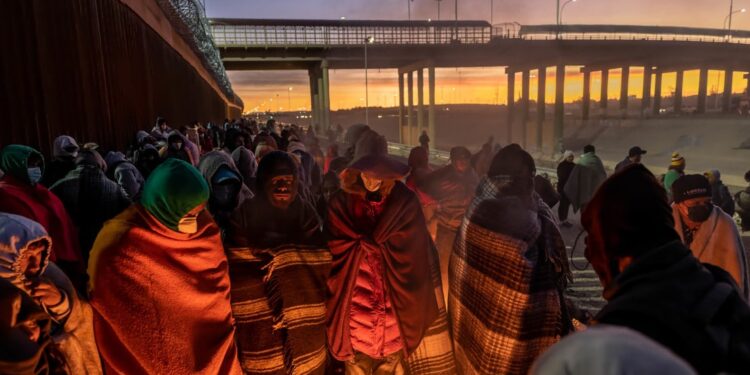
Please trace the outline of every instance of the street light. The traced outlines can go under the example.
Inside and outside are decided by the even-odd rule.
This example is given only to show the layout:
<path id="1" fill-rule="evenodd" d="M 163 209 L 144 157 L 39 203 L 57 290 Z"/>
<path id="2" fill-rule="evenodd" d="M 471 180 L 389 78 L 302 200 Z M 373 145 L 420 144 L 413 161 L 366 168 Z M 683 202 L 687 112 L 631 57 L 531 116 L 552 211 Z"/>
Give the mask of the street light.
<path id="1" fill-rule="evenodd" d="M 291 108 L 291 92 L 293 89 L 293 87 L 289 87 L 288 90 L 288 108 L 292 109 Z"/>
<path id="2" fill-rule="evenodd" d="M 440 5 L 442 0 L 436 0 L 437 4 L 437 19 L 439 22 L 441 18 L 440 17 L 441 12 L 440 11 Z"/>
<path id="3" fill-rule="evenodd" d="M 725 17 L 724 23 L 723 26 L 724 29 L 730 29 L 727 31 L 731 31 L 731 23 L 729 23 L 729 27 L 728 24 L 728 22 L 730 22 L 733 15 L 735 14 L 748 12 L 746 8 L 742 8 L 742 9 L 734 11 Z"/>
<path id="4" fill-rule="evenodd" d="M 366 88 L 365 97 L 365 124 L 369 126 L 369 96 L 368 65 L 368 45 L 374 43 L 375 38 L 372 36 L 367 36 L 364 40 L 364 51 L 365 73 L 365 90 Z"/>
<path id="5" fill-rule="evenodd" d="M 558 21 L 558 26 L 562 25 L 563 15 L 565 9 L 567 5 L 568 5 L 571 3 L 577 2 L 577 0 L 569 0 L 565 2 L 559 10 Z M 559 4 L 559 0 L 558 1 L 558 6 Z"/>

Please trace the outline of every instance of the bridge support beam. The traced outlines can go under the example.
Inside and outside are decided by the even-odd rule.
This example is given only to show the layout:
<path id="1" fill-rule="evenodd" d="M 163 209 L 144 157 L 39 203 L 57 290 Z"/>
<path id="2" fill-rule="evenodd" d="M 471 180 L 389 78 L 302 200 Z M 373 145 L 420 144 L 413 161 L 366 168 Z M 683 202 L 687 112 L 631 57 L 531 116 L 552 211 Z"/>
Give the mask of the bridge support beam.
<path id="1" fill-rule="evenodd" d="M 413 136 L 413 109 L 414 105 L 413 98 L 413 90 L 414 86 L 413 77 L 413 71 L 407 72 L 407 101 L 408 105 L 407 112 L 407 124 L 408 132 L 407 130 L 408 138 L 406 144 L 413 145 L 416 141 Z"/>
<path id="2" fill-rule="evenodd" d="M 565 114 L 564 109 L 565 75 L 565 65 L 557 65 L 556 70 L 556 80 L 555 111 L 554 127 L 553 146 L 553 154 L 561 150 L 561 146 L 563 141 L 564 121 L 564 116 Z"/>
<path id="3" fill-rule="evenodd" d="M 644 66 L 644 74 L 642 91 L 641 112 L 641 117 L 643 117 L 650 106 L 651 98 L 651 92 L 652 72 L 653 68 L 649 65 Z"/>
<path id="4" fill-rule="evenodd" d="M 589 120 L 590 114 L 591 90 L 591 71 L 583 71 L 583 87 L 582 110 L 582 120 L 585 121 Z"/>
<path id="5" fill-rule="evenodd" d="M 628 96 L 629 90 L 629 86 L 630 66 L 622 66 L 621 79 L 620 102 L 620 109 L 622 112 L 622 116 L 625 117 L 627 116 L 628 104 L 629 100 Z"/>
<path id="6" fill-rule="evenodd" d="M 400 71 L 398 73 L 399 95 L 399 136 L 400 134 L 399 142 L 403 144 L 408 144 L 408 129 L 404 116 L 405 116 L 404 85 L 404 73 Z"/>
<path id="7" fill-rule="evenodd" d="M 507 140 L 506 144 L 510 144 L 513 143 L 513 126 L 514 122 L 515 100 L 515 73 L 510 67 L 506 68 L 507 80 L 507 119 L 506 123 L 507 129 Z"/>
<path id="8" fill-rule="evenodd" d="M 722 99 L 722 113 L 729 113 L 731 110 L 732 86 L 733 86 L 733 72 L 731 69 L 727 69 L 724 73 L 724 87 Z"/>
<path id="9" fill-rule="evenodd" d="M 602 109 L 602 113 L 605 117 L 606 115 L 608 104 L 608 96 L 609 74 L 609 69 L 603 69 L 601 73 L 601 81 L 600 104 L 600 108 Z"/>
<path id="10" fill-rule="evenodd" d="M 311 102 L 311 125 L 314 126 L 320 124 L 320 111 L 318 91 L 318 81 L 317 72 L 315 69 L 311 69 L 308 71 L 309 77 L 310 94 Z"/>
<path id="11" fill-rule="evenodd" d="M 676 73 L 676 81 L 674 97 L 674 102 L 673 104 L 675 113 L 682 113 L 683 96 L 684 76 L 684 70 L 678 70 Z"/>
<path id="12" fill-rule="evenodd" d="M 321 103 L 322 105 L 322 118 L 321 129 L 328 129 L 330 126 L 330 93 L 329 76 L 328 61 L 323 60 L 321 64 L 321 74 L 320 78 L 322 89 L 321 96 L 322 94 L 322 99 Z"/>
<path id="13" fill-rule="evenodd" d="M 544 124 L 546 116 L 546 85 L 547 67 L 539 67 L 538 70 L 537 104 L 536 129 L 536 141 L 537 151 L 540 152 L 543 150 L 543 138 Z"/>
<path id="14" fill-rule="evenodd" d="M 653 115 L 658 116 L 661 111 L 662 91 L 662 87 L 663 73 L 661 70 L 657 70 L 655 74 L 655 80 L 653 102 Z"/>
<path id="15" fill-rule="evenodd" d="M 527 125 L 529 120 L 530 104 L 530 69 L 525 69 L 522 73 L 522 88 L 521 109 L 522 113 L 521 117 L 522 121 L 521 126 L 522 126 L 521 135 L 522 137 L 520 145 L 525 149 L 527 148 L 527 137 L 528 139 Z"/>
<path id="16" fill-rule="evenodd" d="M 700 114 L 704 114 L 706 111 L 707 87 L 708 85 L 708 68 L 704 67 L 700 69 L 699 79 L 699 83 L 698 99 L 696 111 Z"/>
<path id="17" fill-rule="evenodd" d="M 437 144 L 436 138 L 435 117 L 435 85 L 436 87 L 435 66 L 430 66 L 428 69 L 429 78 L 428 85 L 428 135 L 433 145 Z"/>
<path id="18" fill-rule="evenodd" d="M 417 124 L 416 131 L 413 138 L 414 140 L 418 140 L 420 136 L 422 131 L 425 130 L 424 111 L 424 69 L 420 67 L 417 71 Z"/>

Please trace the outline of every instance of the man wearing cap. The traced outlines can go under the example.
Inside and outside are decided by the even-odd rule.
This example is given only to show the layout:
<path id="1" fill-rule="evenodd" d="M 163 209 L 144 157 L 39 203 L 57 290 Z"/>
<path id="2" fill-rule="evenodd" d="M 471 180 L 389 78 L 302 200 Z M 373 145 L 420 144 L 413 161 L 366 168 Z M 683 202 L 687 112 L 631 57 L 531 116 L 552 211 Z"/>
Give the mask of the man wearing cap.
<path id="1" fill-rule="evenodd" d="M 732 218 L 711 202 L 712 190 L 708 179 L 701 175 L 686 175 L 676 180 L 672 186 L 672 193 L 674 200 L 672 207 L 676 230 L 682 241 L 701 262 L 720 267 L 730 274 L 739 288 L 741 294 L 748 299 L 750 288 L 745 251 L 737 228 Z"/>
<path id="2" fill-rule="evenodd" d="M 648 151 L 644 150 L 637 146 L 630 148 L 628 155 L 624 160 L 617 164 L 615 169 L 615 173 L 619 172 L 626 167 L 633 164 L 641 164 L 642 155 L 645 155 Z"/>
<path id="3" fill-rule="evenodd" d="M 362 152 L 363 138 L 358 143 L 354 153 L 359 156 L 341 175 L 341 190 L 330 200 L 326 226 L 333 260 L 328 282 L 327 321 L 329 350 L 333 357 L 345 363 L 347 374 L 401 374 L 412 366 L 421 368 L 452 369 L 453 361 L 435 250 L 416 194 L 400 181 L 408 172 L 407 166 L 385 154 L 386 146 L 383 137 L 372 137 L 371 152 Z M 419 345 L 425 342 L 434 343 L 439 338 L 445 345 Z M 441 330 L 434 323 L 442 323 L 443 330 L 434 338 L 426 339 Z"/>
<path id="4" fill-rule="evenodd" d="M 453 147 L 450 153 L 451 164 L 429 174 L 418 183 L 418 188 L 437 202 L 437 207 L 435 215 L 437 221 L 436 244 L 438 249 L 443 280 L 443 290 L 447 295 L 448 289 L 448 265 L 454 241 L 459 227 L 479 181 L 476 172 L 470 167 L 471 154 L 469 150 L 464 147 Z"/>

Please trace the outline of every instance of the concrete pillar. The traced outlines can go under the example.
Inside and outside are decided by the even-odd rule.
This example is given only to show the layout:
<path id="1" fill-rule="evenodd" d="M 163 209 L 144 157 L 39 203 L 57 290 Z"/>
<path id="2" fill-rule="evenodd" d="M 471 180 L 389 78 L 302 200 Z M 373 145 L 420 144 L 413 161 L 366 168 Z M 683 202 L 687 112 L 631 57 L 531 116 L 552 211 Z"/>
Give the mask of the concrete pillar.
<path id="1" fill-rule="evenodd" d="M 513 125 L 514 121 L 515 101 L 515 73 L 510 68 L 506 68 L 507 80 L 507 135 L 506 144 L 510 144 L 513 143 Z"/>
<path id="2" fill-rule="evenodd" d="M 318 120 L 317 124 L 322 126 L 325 121 L 325 97 L 323 80 L 322 73 L 318 75 L 317 80 L 318 91 L 317 98 L 318 114 L 319 112 Z"/>
<path id="3" fill-rule="evenodd" d="M 415 139 L 419 140 L 418 139 L 421 134 L 422 130 L 425 130 L 424 113 L 424 69 L 421 68 L 417 70 L 417 128 L 416 135 Z"/>
<path id="4" fill-rule="evenodd" d="M 676 81 L 674 97 L 674 113 L 681 113 L 682 111 L 683 94 L 684 76 L 684 71 L 679 69 L 676 73 Z"/>
<path id="5" fill-rule="evenodd" d="M 559 145 L 562 141 L 564 133 L 564 109 L 565 75 L 565 65 L 558 65 L 556 68 L 556 84 L 555 107 L 554 130 L 553 143 L 554 151 L 557 151 Z"/>
<path id="6" fill-rule="evenodd" d="M 538 70 L 537 114 L 536 119 L 537 120 L 536 135 L 537 150 L 541 152 L 543 147 L 543 127 L 546 116 L 546 81 L 547 67 L 540 67 Z"/>
<path id="7" fill-rule="evenodd" d="M 701 114 L 705 113 L 706 111 L 707 85 L 708 87 L 708 69 L 704 67 L 700 69 L 699 79 L 699 83 L 698 100 L 696 111 Z"/>
<path id="8" fill-rule="evenodd" d="M 330 94 L 329 75 L 328 62 L 324 59 L 321 64 L 322 95 L 322 112 L 323 110 L 321 129 L 327 129 L 330 125 Z"/>
<path id="9" fill-rule="evenodd" d="M 400 70 L 398 73 L 399 95 L 399 127 L 400 135 L 399 142 L 403 144 L 407 144 L 408 140 L 408 130 L 404 117 L 405 113 L 404 88 L 404 75 Z"/>
<path id="10" fill-rule="evenodd" d="M 310 95 L 311 103 L 311 125 L 319 124 L 318 97 L 318 90 L 316 70 L 311 68 L 308 72 L 309 76 Z"/>
<path id="11" fill-rule="evenodd" d="M 731 69 L 727 69 L 724 73 L 725 74 L 724 81 L 724 88 L 722 100 L 722 113 L 729 113 L 731 110 L 732 86 L 733 86 L 733 72 Z"/>
<path id="12" fill-rule="evenodd" d="M 662 93 L 662 85 L 663 73 L 661 70 L 657 70 L 655 74 L 656 75 L 655 80 L 653 102 L 653 115 L 656 116 L 660 114 L 661 107 Z"/>
<path id="13" fill-rule="evenodd" d="M 606 111 L 608 104 L 608 93 L 609 73 L 609 69 L 603 69 L 601 75 L 601 81 L 600 108 Z"/>
<path id="14" fill-rule="evenodd" d="M 414 105 L 413 100 L 413 90 L 414 86 L 413 77 L 413 71 L 407 72 L 407 101 L 408 105 L 407 112 L 407 129 L 408 138 L 407 145 L 414 145 L 417 140 L 413 136 L 413 109 Z"/>
<path id="15" fill-rule="evenodd" d="M 583 71 L 583 87 L 582 110 L 582 118 L 585 122 L 589 119 L 590 115 L 591 87 L 591 78 L 590 80 L 591 72 L 589 71 Z"/>
<path id="16" fill-rule="evenodd" d="M 428 69 L 429 78 L 428 85 L 428 135 L 430 138 L 433 145 L 437 145 L 435 123 L 436 119 L 435 106 L 435 89 L 436 83 L 435 72 L 435 68 L 431 66 Z"/>
<path id="17" fill-rule="evenodd" d="M 644 75 L 642 91 L 641 113 L 642 117 L 645 113 L 645 112 L 650 105 L 651 99 L 651 93 L 652 71 L 652 67 L 649 65 L 644 67 Z"/>
<path id="18" fill-rule="evenodd" d="M 620 108 L 623 112 L 623 116 L 627 114 L 628 105 L 629 97 L 628 99 L 629 87 L 629 79 L 630 71 L 629 66 L 622 66 L 621 80 L 620 103 Z"/>
<path id="19" fill-rule="evenodd" d="M 527 131 L 527 124 L 529 120 L 530 104 L 530 70 L 526 69 L 522 72 L 522 94 L 521 103 L 522 117 L 521 145 L 525 150 L 527 147 L 527 140 L 528 136 Z"/>

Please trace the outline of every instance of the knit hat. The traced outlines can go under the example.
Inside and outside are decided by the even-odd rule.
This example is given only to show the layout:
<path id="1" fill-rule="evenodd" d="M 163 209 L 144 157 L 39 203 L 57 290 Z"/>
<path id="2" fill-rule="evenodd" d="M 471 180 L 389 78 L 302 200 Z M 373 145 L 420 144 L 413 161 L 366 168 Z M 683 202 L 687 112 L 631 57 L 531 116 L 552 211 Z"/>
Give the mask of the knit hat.
<path id="1" fill-rule="evenodd" d="M 712 191 L 711 186 L 706 176 L 694 174 L 696 175 L 687 175 L 679 177 L 672 185 L 672 193 L 675 203 L 680 203 L 690 199 L 704 197 L 712 197 Z"/>
<path id="2" fill-rule="evenodd" d="M 535 162 L 531 156 L 517 144 L 512 144 L 501 149 L 494 157 L 487 174 L 491 177 L 502 175 L 517 177 L 525 175 L 531 176 L 536 172 Z"/>
<path id="3" fill-rule="evenodd" d="M 684 168 L 686 163 L 685 158 L 675 151 L 672 155 L 670 166 L 672 168 Z"/>
<path id="4" fill-rule="evenodd" d="M 562 160 L 565 160 L 572 156 L 573 156 L 574 158 L 575 154 L 574 152 L 570 150 L 567 150 L 563 153 L 561 161 Z"/>

